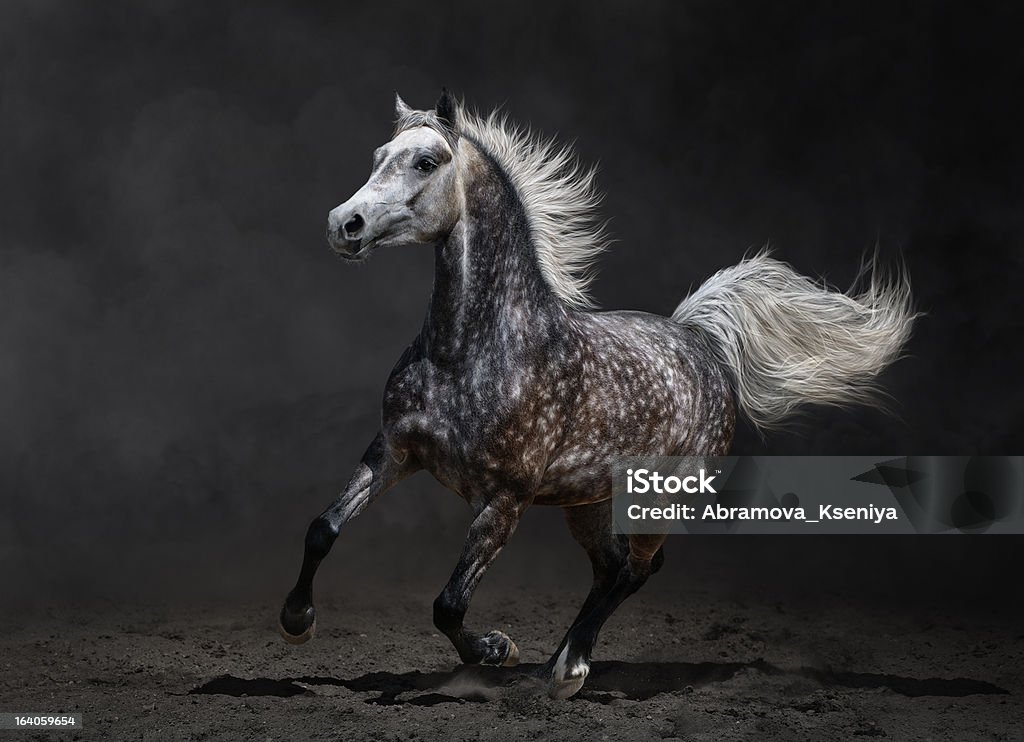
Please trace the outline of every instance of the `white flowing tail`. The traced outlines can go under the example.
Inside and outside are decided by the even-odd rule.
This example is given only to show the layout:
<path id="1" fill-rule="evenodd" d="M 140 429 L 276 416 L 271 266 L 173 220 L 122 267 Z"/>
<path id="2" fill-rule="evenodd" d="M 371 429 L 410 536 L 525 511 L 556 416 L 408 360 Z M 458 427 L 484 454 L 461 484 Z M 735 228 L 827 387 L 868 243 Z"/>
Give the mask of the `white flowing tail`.
<path id="1" fill-rule="evenodd" d="M 900 356 L 917 314 L 912 310 L 909 280 L 904 269 L 889 277 L 880 274 L 874 260 L 865 264 L 860 275 L 868 282 L 862 293 L 840 293 L 797 273 L 789 264 L 771 258 L 765 250 L 715 274 L 684 300 L 672 315 L 676 322 L 700 329 L 712 339 L 717 355 L 731 375 L 740 409 L 761 429 L 775 428 L 804 404 L 876 404 L 879 394 L 874 380 L 881 371 Z"/>

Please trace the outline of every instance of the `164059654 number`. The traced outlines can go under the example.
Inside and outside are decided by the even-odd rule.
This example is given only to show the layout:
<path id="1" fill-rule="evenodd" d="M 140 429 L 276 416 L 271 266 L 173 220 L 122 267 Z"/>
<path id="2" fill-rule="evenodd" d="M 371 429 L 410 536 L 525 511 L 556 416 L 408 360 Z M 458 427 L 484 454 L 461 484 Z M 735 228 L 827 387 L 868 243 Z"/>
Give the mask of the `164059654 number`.
<path id="1" fill-rule="evenodd" d="M 83 727 L 82 714 L 47 713 L 0 713 L 0 729 L 41 728 L 60 729 L 58 728 L 79 729 Z"/>

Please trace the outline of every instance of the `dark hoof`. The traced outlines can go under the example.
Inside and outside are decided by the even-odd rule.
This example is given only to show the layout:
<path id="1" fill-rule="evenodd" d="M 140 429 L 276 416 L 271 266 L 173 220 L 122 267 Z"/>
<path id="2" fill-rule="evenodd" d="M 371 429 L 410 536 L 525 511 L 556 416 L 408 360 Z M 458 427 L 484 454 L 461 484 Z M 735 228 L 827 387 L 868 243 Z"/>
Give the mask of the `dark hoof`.
<path id="1" fill-rule="evenodd" d="M 481 639 L 484 646 L 484 652 L 479 664 L 510 667 L 518 665 L 520 656 L 518 648 L 508 635 L 503 632 L 495 630 L 490 632 Z"/>
<path id="2" fill-rule="evenodd" d="M 282 609 L 279 621 L 279 631 L 286 642 L 297 645 L 304 643 L 314 636 L 316 624 L 315 609 L 311 604 L 304 609 L 293 613 L 286 604 Z"/>

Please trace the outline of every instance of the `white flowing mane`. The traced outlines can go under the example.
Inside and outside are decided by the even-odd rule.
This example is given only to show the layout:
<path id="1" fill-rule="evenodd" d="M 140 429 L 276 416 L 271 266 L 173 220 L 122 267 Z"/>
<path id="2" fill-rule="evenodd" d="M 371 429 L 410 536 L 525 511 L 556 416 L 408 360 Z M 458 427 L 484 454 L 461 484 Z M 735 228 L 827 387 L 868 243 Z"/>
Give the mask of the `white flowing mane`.
<path id="1" fill-rule="evenodd" d="M 495 111 L 485 118 L 459 108 L 458 129 L 477 143 L 498 162 L 516 188 L 528 219 L 539 265 L 545 278 L 555 294 L 567 304 L 577 308 L 591 308 L 595 304 L 587 292 L 595 274 L 595 261 L 610 244 L 603 224 L 596 219 L 601 196 L 595 189 L 596 168 L 583 166 L 572 149 L 519 127 Z"/>
<path id="2" fill-rule="evenodd" d="M 515 187 L 528 220 L 539 266 L 549 286 L 564 303 L 575 308 L 593 308 L 595 304 L 587 292 L 595 276 L 595 261 L 610 244 L 603 223 L 598 221 L 597 211 L 601 198 L 595 187 L 596 168 L 583 166 L 570 146 L 561 146 L 513 123 L 495 110 L 485 118 L 458 105 L 457 131 L 475 142 L 498 163 Z M 399 130 L 411 125 L 437 124 L 433 112 L 411 111 L 397 123 Z"/>

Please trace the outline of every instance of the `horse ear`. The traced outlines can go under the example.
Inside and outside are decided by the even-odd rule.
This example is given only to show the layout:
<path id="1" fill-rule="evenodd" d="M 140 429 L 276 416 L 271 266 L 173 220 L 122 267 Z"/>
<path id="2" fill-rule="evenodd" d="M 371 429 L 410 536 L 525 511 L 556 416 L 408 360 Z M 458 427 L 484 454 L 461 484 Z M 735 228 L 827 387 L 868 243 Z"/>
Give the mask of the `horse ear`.
<path id="1" fill-rule="evenodd" d="M 413 109 L 403 100 L 397 91 L 395 91 L 395 113 L 396 119 L 401 119 L 413 111 Z"/>
<path id="2" fill-rule="evenodd" d="M 441 95 L 435 107 L 435 112 L 440 122 L 454 133 L 458 131 L 458 106 L 455 99 L 447 89 L 443 87 Z"/>

